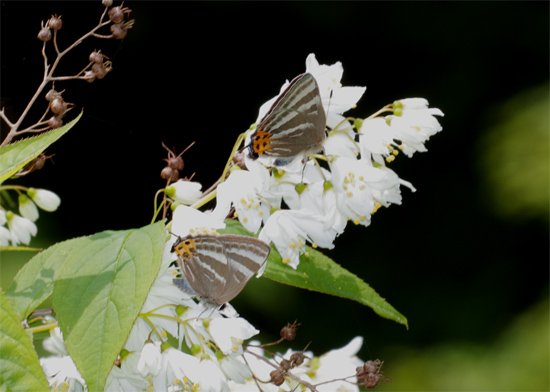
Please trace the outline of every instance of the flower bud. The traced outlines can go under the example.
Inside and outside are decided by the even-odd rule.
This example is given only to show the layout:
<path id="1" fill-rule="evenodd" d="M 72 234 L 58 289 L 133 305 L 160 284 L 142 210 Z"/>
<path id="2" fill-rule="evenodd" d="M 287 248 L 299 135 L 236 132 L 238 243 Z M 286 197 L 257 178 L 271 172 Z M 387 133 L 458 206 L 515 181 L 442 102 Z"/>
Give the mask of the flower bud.
<path id="1" fill-rule="evenodd" d="M 19 211 L 22 216 L 34 222 L 39 218 L 39 212 L 34 202 L 28 197 L 24 194 L 20 194 L 18 199 L 19 203 Z"/>
<path id="2" fill-rule="evenodd" d="M 26 192 L 38 206 L 42 209 L 46 211 L 52 212 L 56 210 L 59 206 L 61 201 L 58 195 L 53 192 L 43 189 L 28 188 L 30 189 Z"/>
<path id="3" fill-rule="evenodd" d="M 52 16 L 48 22 L 49 27 L 53 30 L 56 31 L 61 29 L 62 25 L 62 23 L 61 16 L 53 15 Z"/>

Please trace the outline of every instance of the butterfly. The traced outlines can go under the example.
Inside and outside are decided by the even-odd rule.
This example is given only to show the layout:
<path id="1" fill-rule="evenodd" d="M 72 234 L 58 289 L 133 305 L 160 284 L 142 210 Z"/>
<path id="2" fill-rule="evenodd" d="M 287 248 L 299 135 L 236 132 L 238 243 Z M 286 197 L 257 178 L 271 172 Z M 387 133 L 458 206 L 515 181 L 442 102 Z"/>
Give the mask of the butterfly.
<path id="1" fill-rule="evenodd" d="M 178 263 L 185 277 L 173 279 L 174 284 L 184 292 L 201 297 L 216 305 L 222 305 L 234 299 L 242 290 L 251 278 L 265 263 L 270 252 L 270 246 L 261 240 L 246 236 L 226 234 L 228 235 L 203 235 L 179 237 L 170 250 L 178 255 Z"/>
<path id="2" fill-rule="evenodd" d="M 251 137 L 251 141 L 247 146 L 249 150 L 249 158 L 256 159 L 261 156 L 275 157 L 274 165 L 281 166 L 288 164 L 297 156 L 318 152 L 322 147 L 325 137 L 326 117 L 316 79 L 310 73 L 304 73 L 293 79 L 287 88 L 283 91 L 257 126 Z"/>

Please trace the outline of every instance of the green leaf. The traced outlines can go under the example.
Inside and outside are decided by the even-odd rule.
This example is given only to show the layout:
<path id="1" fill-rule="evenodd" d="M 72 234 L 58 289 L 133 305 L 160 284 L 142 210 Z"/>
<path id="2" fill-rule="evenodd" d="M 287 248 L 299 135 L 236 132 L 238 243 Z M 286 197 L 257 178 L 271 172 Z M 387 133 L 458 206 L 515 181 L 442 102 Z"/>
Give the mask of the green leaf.
<path id="1" fill-rule="evenodd" d="M 109 371 L 128 336 L 160 267 L 165 239 L 164 222 L 158 222 L 143 228 L 123 231 L 107 231 L 82 239 L 75 250 L 68 255 L 55 283 L 53 298 L 53 303 L 68 351 L 86 382 L 89 391 L 103 390 Z"/>
<path id="2" fill-rule="evenodd" d="M 18 317 L 5 294 L 0 289 L 0 389 L 3 391 L 50 391 L 48 382 L 44 373 L 39 363 L 38 357 L 30 339 L 20 323 Z"/>
<path id="3" fill-rule="evenodd" d="M 27 138 L 5 146 L 0 147 L 0 183 L 11 177 L 29 162 L 40 154 L 49 146 L 57 140 L 76 124 L 82 115 L 82 111 L 78 117 L 69 123 L 59 128 L 39 135 L 34 137 Z"/>
<path id="4" fill-rule="evenodd" d="M 280 283 L 345 298 L 354 300 L 373 309 L 378 315 L 408 326 L 407 319 L 388 303 L 372 288 L 360 278 L 348 271 L 320 252 L 307 246 L 309 257 L 302 255 L 297 270 L 283 264 L 281 257 L 272 244 L 272 250 L 263 276 Z M 241 226 L 238 221 L 232 221 L 226 220 L 226 229 L 219 232 L 247 235 L 253 235 Z"/>
<path id="5" fill-rule="evenodd" d="M 77 238 L 57 244 L 36 255 L 27 263 L 21 268 L 10 285 L 7 291 L 7 295 L 13 305 L 20 321 L 25 319 L 53 293 L 53 284 L 67 257 L 80 247 L 85 238 Z"/>

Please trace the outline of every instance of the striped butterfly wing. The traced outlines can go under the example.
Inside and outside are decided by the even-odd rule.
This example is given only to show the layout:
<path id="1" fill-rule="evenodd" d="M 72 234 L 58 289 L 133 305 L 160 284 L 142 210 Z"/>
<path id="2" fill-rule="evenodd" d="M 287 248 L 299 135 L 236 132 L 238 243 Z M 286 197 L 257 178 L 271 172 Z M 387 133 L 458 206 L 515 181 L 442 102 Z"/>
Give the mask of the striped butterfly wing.
<path id="1" fill-rule="evenodd" d="M 219 295 L 217 300 L 221 303 L 225 303 L 230 301 L 236 297 L 243 289 L 247 283 L 258 271 L 265 263 L 270 252 L 270 246 L 258 239 L 246 236 L 230 235 L 223 235 L 218 237 L 224 245 L 225 253 L 229 261 L 228 266 L 227 282 L 223 290 Z"/>
<path id="2" fill-rule="evenodd" d="M 326 118 L 317 82 L 311 74 L 306 73 L 296 77 L 274 103 L 267 114 L 261 121 L 252 136 L 251 146 L 252 152 L 251 157 L 256 158 L 261 154 L 274 157 L 289 158 L 294 157 L 301 153 L 318 151 L 321 147 L 325 137 Z"/>
<path id="3" fill-rule="evenodd" d="M 249 280 L 261 267 L 265 262 L 271 248 L 262 241 L 248 236 L 228 235 L 214 236 L 204 235 L 186 237 L 176 242 L 173 249 L 178 252 L 183 261 L 180 265 L 187 280 L 174 279 L 174 284 L 186 292 L 194 292 L 201 297 L 217 305 L 223 304 L 230 301 L 237 296 Z"/>
<path id="4" fill-rule="evenodd" d="M 225 254 L 223 242 L 214 236 L 196 236 L 189 239 L 194 242 L 194 248 L 196 251 L 189 257 L 184 257 L 182 268 L 188 284 L 197 294 L 215 304 L 220 305 L 225 302 L 218 302 L 218 295 L 224 291 L 227 282 L 226 278 L 229 270 L 229 260 Z"/>

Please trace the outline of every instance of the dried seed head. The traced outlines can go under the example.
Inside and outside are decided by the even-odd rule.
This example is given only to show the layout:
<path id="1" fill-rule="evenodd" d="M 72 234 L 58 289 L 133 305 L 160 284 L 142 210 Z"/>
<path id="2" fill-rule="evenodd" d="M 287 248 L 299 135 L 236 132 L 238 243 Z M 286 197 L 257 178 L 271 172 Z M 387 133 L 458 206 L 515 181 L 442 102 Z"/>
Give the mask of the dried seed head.
<path id="1" fill-rule="evenodd" d="M 45 27 L 42 21 L 42 26 L 40 31 L 37 36 L 38 39 L 44 42 L 50 41 L 52 36 L 49 26 L 46 23 Z"/>
<path id="2" fill-rule="evenodd" d="M 179 172 L 167 166 L 162 169 L 161 174 L 161 178 L 168 180 L 171 182 L 176 182 L 179 178 Z"/>
<path id="3" fill-rule="evenodd" d="M 111 65 L 110 67 L 111 62 L 106 62 L 104 63 L 94 63 L 91 69 L 91 70 L 95 76 L 99 79 L 103 79 L 106 75 L 106 74 L 112 70 Z"/>
<path id="4" fill-rule="evenodd" d="M 300 366 L 304 361 L 304 354 L 300 352 L 301 353 L 293 353 L 290 358 L 290 359 L 292 363 L 292 367 Z"/>
<path id="5" fill-rule="evenodd" d="M 283 359 L 279 364 L 281 367 L 285 372 L 291 369 L 292 365 L 290 361 L 285 359 Z"/>
<path id="6" fill-rule="evenodd" d="M 61 97 L 61 93 L 52 88 L 48 92 L 45 96 L 46 100 L 50 101 L 50 102 L 57 98 Z"/>
<path id="7" fill-rule="evenodd" d="M 85 72 L 84 77 L 86 81 L 90 83 L 94 81 L 96 77 L 94 73 L 91 71 L 89 70 Z"/>
<path id="8" fill-rule="evenodd" d="M 104 57 L 101 53 L 101 51 L 94 51 L 90 54 L 89 59 L 90 61 L 96 63 L 102 63 L 104 58 Z"/>
<path id="9" fill-rule="evenodd" d="M 61 118 L 54 116 L 52 116 L 48 121 L 48 126 L 52 128 L 52 129 L 56 129 L 60 127 L 62 125 L 62 121 Z"/>
<path id="10" fill-rule="evenodd" d="M 284 381 L 284 377 L 281 371 L 277 370 L 273 370 L 270 374 L 271 379 L 269 381 L 278 386 L 282 385 Z"/>
<path id="11" fill-rule="evenodd" d="M 112 6 L 113 2 L 113 0 L 102 0 L 102 5 L 106 6 L 104 7 L 108 7 Z"/>
<path id="12" fill-rule="evenodd" d="M 108 15 L 111 21 L 116 24 L 121 23 L 124 19 L 124 12 L 121 6 L 111 8 L 108 13 Z"/>
<path id="13" fill-rule="evenodd" d="M 297 319 L 291 326 L 289 323 L 281 329 L 280 336 L 284 339 L 290 341 L 294 340 L 295 336 L 296 338 L 296 333 L 297 327 L 301 324 L 297 324 Z"/>
<path id="14" fill-rule="evenodd" d="M 112 35 L 113 38 L 118 39 L 122 39 L 126 37 L 128 29 L 132 28 L 134 23 L 134 19 L 124 23 L 113 24 L 110 28 Z"/>
<path id="15" fill-rule="evenodd" d="M 50 105 L 50 108 L 55 115 L 60 115 L 64 113 L 67 109 L 68 105 L 63 99 L 62 97 L 58 97 L 53 100 Z"/>
<path id="16" fill-rule="evenodd" d="M 61 16 L 53 15 L 52 15 L 48 22 L 49 27 L 53 30 L 56 31 L 61 29 L 62 27 L 62 23 Z"/>

